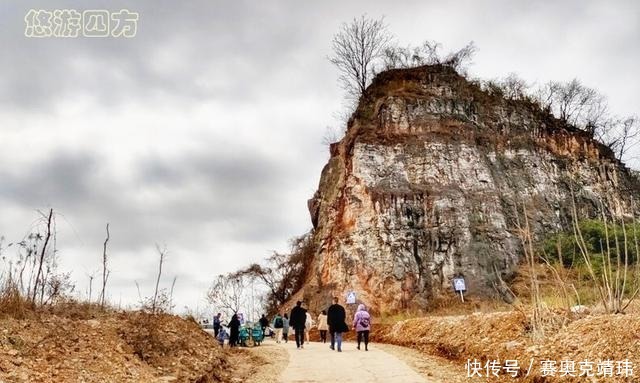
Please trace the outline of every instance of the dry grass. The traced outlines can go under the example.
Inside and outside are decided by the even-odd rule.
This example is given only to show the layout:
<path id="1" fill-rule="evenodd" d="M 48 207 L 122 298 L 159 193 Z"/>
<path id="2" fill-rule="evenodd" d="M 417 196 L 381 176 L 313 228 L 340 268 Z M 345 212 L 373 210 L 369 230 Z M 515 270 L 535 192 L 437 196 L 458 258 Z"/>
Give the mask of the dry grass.
<path id="1" fill-rule="evenodd" d="M 22 296 L 17 288 L 13 284 L 8 281 L 6 281 L 0 289 L 0 318 L 7 317 L 21 319 L 26 318 L 33 314 L 33 308 L 30 302 L 26 298 Z"/>
<path id="2" fill-rule="evenodd" d="M 585 360 L 598 361 L 602 360 L 623 361 L 628 358 L 636 367 L 640 361 L 640 344 L 638 336 L 640 332 L 640 319 L 635 316 L 606 314 L 590 315 L 568 321 L 562 312 L 549 312 L 544 324 L 547 337 L 537 342 L 532 335 L 531 315 L 514 311 L 489 314 L 477 314 L 453 317 L 430 317 L 413 319 L 398 323 L 387 335 L 384 340 L 389 343 L 414 348 L 427 354 L 440 356 L 463 364 L 469 359 L 483 361 L 516 359 L 522 365 L 533 359 L 535 363 L 531 376 L 515 379 L 507 376 L 505 381 L 544 382 L 572 382 L 585 381 L 569 377 L 543 378 L 539 369 L 540 361 L 549 359 L 556 361 L 571 360 L 577 363 Z M 606 380 L 612 382 L 625 382 L 630 380 L 614 376 Z"/>

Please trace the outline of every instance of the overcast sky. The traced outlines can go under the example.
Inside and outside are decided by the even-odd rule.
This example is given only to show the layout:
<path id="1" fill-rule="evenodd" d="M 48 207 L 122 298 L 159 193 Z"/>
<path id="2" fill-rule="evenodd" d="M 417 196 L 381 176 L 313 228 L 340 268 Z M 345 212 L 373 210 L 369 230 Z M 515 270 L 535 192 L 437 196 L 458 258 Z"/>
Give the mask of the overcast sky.
<path id="1" fill-rule="evenodd" d="M 166 244 L 169 251 L 163 283 L 167 288 L 175 275 L 177 308 L 206 306 L 203 297 L 214 275 L 233 270 L 249 262 L 261 260 L 273 250 L 286 251 L 288 239 L 311 228 L 306 202 L 316 189 L 321 170 L 329 155 L 321 142 L 327 126 L 338 127 L 342 100 L 336 72 L 327 61 L 331 39 L 340 24 L 364 13 L 376 18 L 383 15 L 401 45 L 417 44 L 426 39 L 436 40 L 455 50 L 473 39 L 478 47 L 471 73 L 487 79 L 516 72 L 530 82 L 577 78 L 607 95 L 614 113 L 637 114 L 640 97 L 640 4 L 636 1 L 392 1 L 126 1 L 0 0 L 0 233 L 10 241 L 20 241 L 37 217 L 36 210 L 52 207 L 57 211 L 58 246 L 62 270 L 72 270 L 79 290 L 85 292 L 88 274 L 99 268 L 105 223 L 111 223 L 111 277 L 109 293 L 113 303 L 134 304 L 138 298 L 134 280 L 139 282 L 144 296 L 152 293 L 157 258 L 155 243 Z M 128 9 L 141 14 L 135 38 L 26 39 L 24 16 L 31 9 Z"/>

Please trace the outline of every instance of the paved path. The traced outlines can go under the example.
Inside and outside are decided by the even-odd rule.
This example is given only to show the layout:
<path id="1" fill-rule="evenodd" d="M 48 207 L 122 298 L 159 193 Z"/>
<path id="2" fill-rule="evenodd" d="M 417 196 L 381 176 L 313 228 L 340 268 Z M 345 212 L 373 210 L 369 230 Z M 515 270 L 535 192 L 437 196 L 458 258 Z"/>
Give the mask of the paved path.
<path id="1" fill-rule="evenodd" d="M 390 383 L 429 383 L 417 373 L 395 356 L 376 348 L 375 344 L 370 345 L 369 351 L 357 350 L 354 343 L 343 343 L 343 352 L 339 353 L 329 349 L 329 345 L 316 342 L 305 343 L 304 349 L 297 350 L 294 342 L 290 341 L 286 344 L 281 342 L 280 346 L 285 347 L 289 354 L 289 363 L 280 377 L 279 382 L 283 383 L 318 382 L 328 383 L 333 382 L 350 382 L 367 383 L 371 382 Z"/>

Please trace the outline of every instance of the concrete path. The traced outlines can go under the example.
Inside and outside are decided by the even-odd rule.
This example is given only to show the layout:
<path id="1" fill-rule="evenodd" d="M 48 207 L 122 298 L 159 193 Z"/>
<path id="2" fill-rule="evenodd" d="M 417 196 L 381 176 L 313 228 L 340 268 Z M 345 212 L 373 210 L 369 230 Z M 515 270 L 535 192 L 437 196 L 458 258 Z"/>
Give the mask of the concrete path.
<path id="1" fill-rule="evenodd" d="M 375 344 L 369 345 L 369 351 L 357 350 L 355 343 L 343 343 L 343 352 L 339 353 L 329 349 L 329 345 L 316 342 L 305 343 L 304 349 L 297 350 L 294 341 L 279 344 L 286 349 L 289 354 L 289 363 L 280 377 L 279 382 L 283 383 L 318 382 L 326 383 L 333 382 L 351 382 L 366 383 L 370 382 L 391 383 L 429 383 L 398 358 L 377 348 Z"/>

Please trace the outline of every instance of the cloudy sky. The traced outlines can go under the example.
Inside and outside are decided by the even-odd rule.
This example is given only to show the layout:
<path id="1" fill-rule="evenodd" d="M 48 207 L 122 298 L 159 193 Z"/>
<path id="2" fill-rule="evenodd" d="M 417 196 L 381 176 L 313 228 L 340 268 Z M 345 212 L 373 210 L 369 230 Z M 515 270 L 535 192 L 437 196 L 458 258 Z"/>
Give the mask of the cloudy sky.
<path id="1" fill-rule="evenodd" d="M 178 307 L 204 308 L 204 294 L 213 276 L 266 257 L 272 250 L 286 250 L 288 238 L 306 232 L 311 226 L 306 206 L 315 189 L 328 154 L 321 141 L 327 126 L 338 127 L 342 100 L 336 72 L 327 61 L 331 38 L 341 23 L 364 13 L 376 18 L 384 15 L 391 30 L 402 45 L 434 39 L 455 50 L 473 39 L 479 49 L 470 72 L 486 79 L 516 72 L 530 82 L 578 78 L 608 96 L 613 112 L 626 115 L 639 113 L 640 83 L 637 68 L 640 57 L 640 4 L 636 1 L 405 1 L 180 1 L 150 0 L 130 1 L 0 0 L 0 233 L 9 241 L 21 240 L 37 216 L 37 210 L 52 207 L 59 213 L 57 223 L 61 268 L 72 271 L 80 292 L 86 291 L 88 275 L 99 268 L 105 223 L 111 223 L 111 277 L 109 293 L 114 303 L 133 304 L 138 296 L 134 281 L 139 281 L 143 295 L 151 294 L 157 259 L 155 244 L 166 244 L 169 251 L 163 286 L 177 276 L 175 295 Z M 103 9 L 114 11 L 126 8 L 141 15 L 135 38 L 25 38 L 25 16 L 30 9 Z"/>

